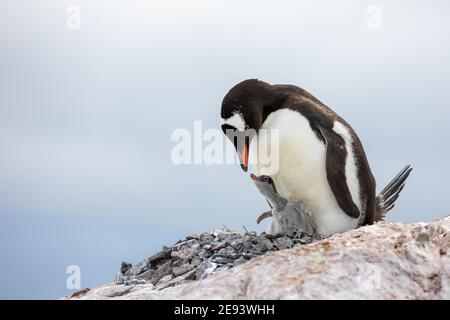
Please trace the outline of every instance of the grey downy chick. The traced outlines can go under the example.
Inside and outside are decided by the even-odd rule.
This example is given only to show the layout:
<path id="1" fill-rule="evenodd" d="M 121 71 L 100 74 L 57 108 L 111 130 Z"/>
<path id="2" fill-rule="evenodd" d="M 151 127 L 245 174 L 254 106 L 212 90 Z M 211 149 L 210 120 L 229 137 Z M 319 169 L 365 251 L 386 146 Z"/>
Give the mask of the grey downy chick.
<path id="1" fill-rule="evenodd" d="M 312 215 L 302 203 L 294 202 L 289 201 L 280 195 L 277 191 L 273 181 L 269 176 L 263 175 L 258 177 L 252 174 L 250 176 L 260 193 L 265 197 L 272 209 L 272 210 L 264 213 L 258 217 L 257 221 L 258 225 L 265 218 L 272 216 L 273 218 L 266 231 L 269 234 L 274 234 L 289 230 L 301 230 L 311 234 L 316 234 L 316 228 Z"/>

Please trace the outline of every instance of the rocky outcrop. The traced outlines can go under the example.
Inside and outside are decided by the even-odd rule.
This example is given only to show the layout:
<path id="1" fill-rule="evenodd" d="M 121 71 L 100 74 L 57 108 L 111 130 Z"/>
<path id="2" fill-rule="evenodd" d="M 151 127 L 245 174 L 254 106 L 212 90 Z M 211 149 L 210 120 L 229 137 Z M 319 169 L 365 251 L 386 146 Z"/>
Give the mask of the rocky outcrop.
<path id="1" fill-rule="evenodd" d="M 241 235 L 227 230 L 217 231 L 209 236 L 190 236 L 169 248 L 165 248 L 154 256 L 135 266 L 124 263 L 116 283 L 76 293 L 72 299 L 450 299 L 450 216 L 430 223 L 411 224 L 382 222 L 316 241 L 304 234 L 287 234 L 274 236 L 249 234 Z M 146 272 L 147 276 L 138 277 Z"/>
<path id="2" fill-rule="evenodd" d="M 129 263 L 123 261 L 120 271 L 117 275 L 115 283 L 128 285 L 147 284 L 152 284 L 155 290 L 161 290 L 173 286 L 207 278 L 217 272 L 226 270 L 244 263 L 269 251 L 275 251 L 290 248 L 297 244 L 311 243 L 318 238 L 304 232 L 290 231 L 275 235 L 263 233 L 259 236 L 255 232 L 237 233 L 225 228 L 208 233 L 190 235 L 170 247 L 164 246 L 161 251 L 133 266 Z"/>

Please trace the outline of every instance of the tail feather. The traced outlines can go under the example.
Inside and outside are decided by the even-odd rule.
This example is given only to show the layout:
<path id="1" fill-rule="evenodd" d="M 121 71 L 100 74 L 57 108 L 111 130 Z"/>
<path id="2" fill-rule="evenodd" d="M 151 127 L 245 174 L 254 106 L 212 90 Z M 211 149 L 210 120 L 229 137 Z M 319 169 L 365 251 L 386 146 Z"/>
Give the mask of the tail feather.
<path id="1" fill-rule="evenodd" d="M 399 196 L 400 193 L 403 189 L 405 185 L 405 182 L 412 170 L 411 166 L 407 164 L 397 175 L 380 193 L 376 198 L 377 211 L 377 215 L 380 220 L 383 220 L 388 211 L 389 211 L 395 206 L 395 202 Z"/>

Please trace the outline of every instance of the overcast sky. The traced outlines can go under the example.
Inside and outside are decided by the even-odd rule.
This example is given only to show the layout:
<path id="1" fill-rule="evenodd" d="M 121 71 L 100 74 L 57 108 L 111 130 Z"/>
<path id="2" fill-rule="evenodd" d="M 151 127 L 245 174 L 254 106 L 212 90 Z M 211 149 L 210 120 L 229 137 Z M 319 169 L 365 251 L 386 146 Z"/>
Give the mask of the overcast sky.
<path id="1" fill-rule="evenodd" d="M 360 135 L 380 190 L 405 164 L 411 163 L 414 170 L 395 208 L 387 218 L 392 221 L 428 221 L 449 214 L 448 195 L 450 125 L 450 1 L 264 1 L 99 1 L 55 1 L 3 0 L 0 18 L 0 298 L 55 298 L 71 293 L 66 287 L 66 268 L 70 265 L 80 265 L 82 287 L 93 287 L 113 280 L 122 259 L 136 263 L 187 234 L 207 231 L 223 226 L 242 231 L 242 225 L 261 232 L 267 225 L 257 226 L 254 219 L 267 208 L 264 200 L 238 165 L 175 165 L 171 162 L 172 132 L 180 127 L 192 131 L 195 119 L 202 121 L 205 129 L 218 128 L 221 99 L 234 84 L 248 78 L 258 78 L 267 82 L 299 85 L 313 94 L 346 119 Z M 74 4 L 81 8 L 81 29 L 69 29 L 67 7 Z M 380 12 L 379 24 L 368 21 L 374 9 Z"/>

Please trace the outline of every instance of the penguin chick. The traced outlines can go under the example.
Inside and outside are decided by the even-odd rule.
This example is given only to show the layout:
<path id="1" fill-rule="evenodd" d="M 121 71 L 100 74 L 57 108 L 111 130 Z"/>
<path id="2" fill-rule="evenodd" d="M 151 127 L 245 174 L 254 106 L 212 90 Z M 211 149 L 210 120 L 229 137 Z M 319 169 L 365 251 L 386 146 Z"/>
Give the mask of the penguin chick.
<path id="1" fill-rule="evenodd" d="M 289 230 L 300 230 L 312 234 L 316 234 L 316 227 L 312 215 L 301 202 L 297 202 L 289 201 L 278 193 L 272 179 L 268 175 L 256 176 L 252 174 L 250 176 L 257 188 L 269 203 L 273 210 L 264 213 L 257 219 L 257 223 L 268 217 L 272 216 L 273 218 L 266 232 L 269 234 L 274 234 Z"/>

